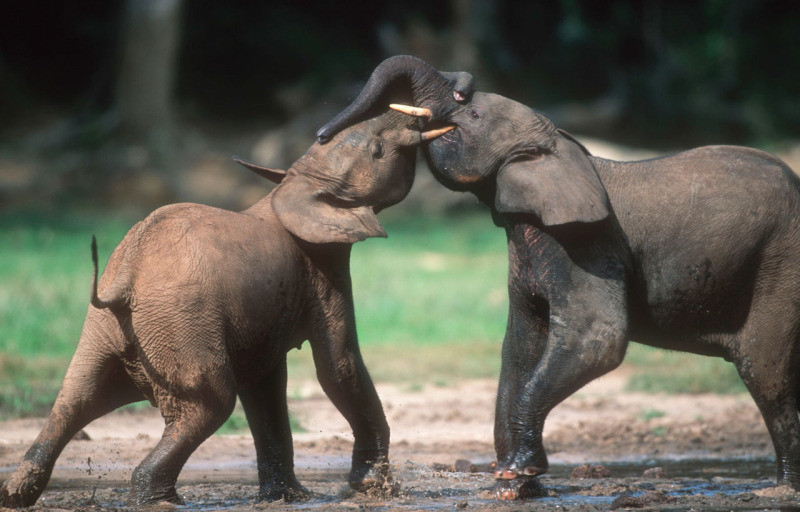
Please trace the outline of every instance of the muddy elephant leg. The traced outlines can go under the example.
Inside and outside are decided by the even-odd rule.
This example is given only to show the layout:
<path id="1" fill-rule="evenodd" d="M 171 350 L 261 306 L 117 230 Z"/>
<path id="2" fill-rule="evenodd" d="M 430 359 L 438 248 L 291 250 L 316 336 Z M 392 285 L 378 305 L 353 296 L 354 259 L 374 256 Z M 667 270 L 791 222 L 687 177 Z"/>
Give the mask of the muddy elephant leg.
<path id="1" fill-rule="evenodd" d="M 384 488 L 391 481 L 388 456 L 389 438 L 389 429 L 379 398 L 356 346 L 354 352 L 338 353 L 335 364 L 331 359 L 331 354 L 314 352 L 318 377 L 322 388 L 351 426 L 354 437 L 354 443 L 351 469 L 348 480 L 351 487 L 359 491 L 365 491 L 371 488 Z"/>
<path id="2" fill-rule="evenodd" d="M 616 368 L 623 359 L 627 344 L 624 327 L 625 323 L 621 316 L 564 316 L 570 319 L 570 325 L 566 325 L 559 316 L 551 314 L 551 319 L 547 345 L 535 369 L 527 376 L 525 384 L 519 390 L 511 406 L 508 419 L 511 442 L 511 448 L 504 459 L 500 461 L 495 475 L 499 480 L 496 490 L 501 498 L 508 499 L 536 496 L 540 489 L 533 477 L 546 473 L 548 466 L 547 456 L 542 443 L 542 433 L 547 414 L 559 403 L 592 380 Z"/>
<path id="3" fill-rule="evenodd" d="M 144 398 L 129 378 L 119 360 L 102 352 L 104 347 L 81 340 L 70 364 L 52 410 L 41 432 L 26 453 L 22 462 L 11 476 L 5 481 L 0 489 L 0 507 L 27 507 L 34 504 L 47 485 L 57 458 L 70 439 L 81 429 L 93 420 L 121 406 Z"/>
<path id="4" fill-rule="evenodd" d="M 525 300 L 514 296 L 512 289 L 508 321 L 502 349 L 501 367 L 495 411 L 494 436 L 495 449 L 498 462 L 506 459 L 512 444 L 509 418 L 513 402 L 519 390 L 525 384 L 526 379 L 537 365 L 547 341 L 547 321 L 541 314 L 546 312 L 546 305 L 538 304 L 531 309 L 522 305 L 527 305 Z"/>
<path id="5" fill-rule="evenodd" d="M 301 485 L 296 478 L 294 471 L 292 436 L 290 428 L 286 395 L 286 385 L 287 373 L 285 357 L 266 377 L 249 388 L 238 393 L 244 409 L 256 448 L 259 483 L 258 501 L 269 501 L 284 500 L 288 502 L 306 499 L 311 493 Z"/>
<path id="6" fill-rule="evenodd" d="M 390 433 L 380 400 L 364 363 L 358 347 L 352 303 L 352 295 L 325 301 L 339 311 L 329 311 L 320 321 L 324 327 L 310 338 L 318 379 L 324 391 L 351 426 L 354 437 L 354 444 L 351 469 L 348 480 L 351 487 L 359 491 L 365 491 L 371 488 L 388 488 L 391 479 L 390 475 L 388 455 Z"/>
<path id="7" fill-rule="evenodd" d="M 800 419 L 798 419 L 798 398 L 796 394 L 798 387 L 797 368 L 791 364 L 793 358 L 791 349 L 783 349 L 777 344 L 772 345 L 772 350 L 763 350 L 764 345 L 759 343 L 749 343 L 742 354 L 733 361 L 739 374 L 757 405 L 764 419 L 775 449 L 778 473 L 777 478 L 778 485 L 788 485 L 800 491 Z M 781 333 L 777 339 L 791 339 L 792 335 L 788 333 Z M 753 330 L 762 336 L 767 333 L 767 328 Z M 757 339 L 745 335 L 744 339 Z M 787 342 L 781 346 L 790 346 Z"/>
<path id="8" fill-rule="evenodd" d="M 183 503 L 175 488 L 177 478 L 186 461 L 198 446 L 218 429 L 230 415 L 235 405 L 235 388 L 232 378 L 219 377 L 214 379 L 217 385 L 193 390 L 191 398 L 171 395 L 159 400 L 159 406 L 167 424 L 162 437 L 156 446 L 135 469 L 132 475 L 130 503 L 136 506 L 164 501 L 176 503 Z"/>

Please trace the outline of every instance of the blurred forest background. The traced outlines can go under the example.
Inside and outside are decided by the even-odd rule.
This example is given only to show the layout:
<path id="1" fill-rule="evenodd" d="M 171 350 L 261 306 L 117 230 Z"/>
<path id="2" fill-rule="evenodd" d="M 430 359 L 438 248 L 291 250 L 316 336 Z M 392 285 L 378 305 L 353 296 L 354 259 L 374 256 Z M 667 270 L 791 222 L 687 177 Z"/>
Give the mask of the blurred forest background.
<path id="1" fill-rule="evenodd" d="M 176 201 L 195 201 L 235 210 L 249 206 L 269 190 L 269 184 L 235 165 L 229 157 L 239 155 L 263 165 L 286 168 L 309 147 L 317 129 L 355 97 L 375 66 L 387 56 L 406 53 L 421 57 L 440 70 L 466 70 L 476 75 L 478 89 L 506 95 L 543 111 L 601 156 L 629 159 L 714 143 L 751 145 L 774 152 L 800 171 L 800 3 L 774 0 L 573 0 L 531 1 L 449 0 L 436 2 L 315 0 L 218 2 L 178 0 L 84 0 L 80 2 L 27 1 L 4 4 L 0 30 L 0 417 L 47 412 L 76 344 L 86 308 L 90 276 L 89 239 L 96 232 L 103 261 L 131 225 L 157 206 Z M 469 195 L 447 192 L 421 166 L 410 198 L 381 215 L 391 239 L 357 243 L 352 264 L 359 334 L 369 368 L 377 379 L 447 383 L 448 379 L 496 376 L 507 307 L 505 238 Z M 632 348 L 626 361 L 635 369 L 630 381 L 639 391 L 740 392 L 744 390 L 731 366 L 721 361 Z M 313 378 L 308 350 L 304 351 L 289 374 Z"/>
<path id="2" fill-rule="evenodd" d="M 317 128 L 353 99 L 373 68 L 387 56 L 409 52 L 444 70 L 466 70 L 476 75 L 478 88 L 506 95 L 550 114 L 559 125 L 577 134 L 664 151 L 712 143 L 746 144 L 780 152 L 800 137 L 800 56 L 795 45 L 800 28 L 800 3 L 771 0 L 610 0 L 602 3 L 585 0 L 530 1 L 451 0 L 425 3 L 398 1 L 191 2 L 180 0 L 88 0 L 77 3 L 30 0 L 5 6 L 0 28 L 0 206 L 37 203 L 50 206 L 87 200 L 103 206 L 131 206 L 145 209 L 177 199 L 216 201 L 222 206 L 244 207 L 264 192 L 248 189 L 259 181 L 234 168 L 227 158 L 234 153 L 270 166 L 287 166 L 307 149 Z"/>

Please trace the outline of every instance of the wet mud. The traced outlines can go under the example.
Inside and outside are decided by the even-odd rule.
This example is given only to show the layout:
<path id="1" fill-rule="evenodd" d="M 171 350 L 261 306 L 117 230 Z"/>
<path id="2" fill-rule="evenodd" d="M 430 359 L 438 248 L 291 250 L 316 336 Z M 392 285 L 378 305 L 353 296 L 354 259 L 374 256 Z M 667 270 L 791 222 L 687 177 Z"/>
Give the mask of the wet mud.
<path id="1" fill-rule="evenodd" d="M 245 468 L 210 471 L 189 467 L 183 474 L 177 489 L 187 504 L 180 506 L 164 503 L 147 508 L 154 511 L 187 510 L 196 511 L 309 510 L 477 510 L 508 511 L 534 508 L 538 510 L 614 510 L 619 509 L 670 510 L 789 510 L 800 504 L 800 495 L 789 489 L 776 487 L 773 479 L 756 476 L 763 469 L 772 469 L 772 460 L 732 460 L 663 460 L 638 463 L 609 463 L 604 466 L 611 475 L 600 478 L 572 478 L 573 465 L 555 465 L 549 475 L 539 478 L 545 489 L 545 496 L 525 502 L 506 502 L 497 500 L 492 490 L 493 480 L 491 474 L 444 471 L 409 461 L 393 467 L 399 488 L 394 496 L 355 493 L 346 487 L 347 465 L 323 469 L 303 468 L 298 473 L 299 479 L 316 495 L 311 500 L 300 503 L 255 503 L 256 489 L 253 470 Z M 123 480 L 81 478 L 54 479 L 37 505 L 27 510 L 141 510 L 127 506 L 128 482 Z M 645 478 L 640 476 L 656 462 L 665 472 L 662 478 Z"/>
<path id="2" fill-rule="evenodd" d="M 312 387 L 293 393 L 291 412 L 307 430 L 295 435 L 296 468 L 299 481 L 314 493 L 314 499 L 300 503 L 256 503 L 257 481 L 252 440 L 248 434 L 214 436 L 203 444 L 189 460 L 177 484 L 186 505 L 158 504 L 148 508 L 155 511 L 190 510 L 212 511 L 293 510 L 478 510 L 505 511 L 528 510 L 800 510 L 800 494 L 775 485 L 774 454 L 758 411 L 747 396 L 660 396 L 627 394 L 613 377 L 586 388 L 553 411 L 545 429 L 545 442 L 551 461 L 550 472 L 540 478 L 544 496 L 525 502 L 506 502 L 495 499 L 490 463 L 494 460 L 491 433 L 495 382 L 469 381 L 452 386 L 409 390 L 396 386 L 378 386 L 392 431 L 391 459 L 396 488 L 395 495 L 353 493 L 346 484 L 352 440 L 348 427 L 323 395 Z M 71 442 L 60 457 L 49 486 L 32 510 L 141 510 L 127 507 L 131 471 L 159 439 L 164 424 L 154 409 L 113 413 L 86 428 L 87 437 Z M 8 477 L 43 424 L 41 418 L 0 422 L 0 481 Z"/>

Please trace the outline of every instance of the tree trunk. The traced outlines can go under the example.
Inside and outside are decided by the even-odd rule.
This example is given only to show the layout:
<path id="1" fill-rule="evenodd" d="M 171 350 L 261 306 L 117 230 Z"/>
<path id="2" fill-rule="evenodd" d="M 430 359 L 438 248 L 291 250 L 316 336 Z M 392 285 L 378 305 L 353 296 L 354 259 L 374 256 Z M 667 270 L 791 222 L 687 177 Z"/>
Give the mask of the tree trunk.
<path id="1" fill-rule="evenodd" d="M 116 104 L 121 128 L 124 134 L 135 139 L 145 140 L 164 136 L 169 130 L 172 119 L 172 96 L 176 74 L 176 61 L 181 25 L 181 0 L 126 0 L 121 45 L 121 61 L 116 84 Z"/>

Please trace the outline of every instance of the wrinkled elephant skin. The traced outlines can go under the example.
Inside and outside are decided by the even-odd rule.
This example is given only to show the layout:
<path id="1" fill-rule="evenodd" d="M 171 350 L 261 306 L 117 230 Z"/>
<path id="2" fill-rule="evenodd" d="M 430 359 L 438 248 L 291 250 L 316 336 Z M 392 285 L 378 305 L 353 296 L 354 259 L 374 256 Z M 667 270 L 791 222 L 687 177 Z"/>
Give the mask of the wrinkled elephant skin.
<path id="1" fill-rule="evenodd" d="M 76 432 L 92 420 L 127 403 L 146 399 L 159 408 L 166 425 L 162 438 L 132 474 L 131 504 L 181 501 L 174 487 L 177 477 L 190 454 L 230 416 L 238 394 L 255 441 L 260 499 L 293 501 L 309 495 L 294 475 L 293 452 L 286 400 L 286 353 L 309 339 L 321 387 L 352 426 L 355 439 L 349 485 L 359 490 L 384 486 L 390 479 L 388 463 L 389 430 L 381 404 L 358 350 L 349 266 L 351 244 L 368 237 L 387 236 L 374 213 L 403 199 L 413 182 L 416 148 L 422 139 L 415 118 L 390 111 L 341 131 L 326 147 L 316 143 L 286 172 L 246 164 L 260 174 L 280 182 L 272 192 L 249 209 L 238 213 L 195 204 L 177 204 L 160 208 L 132 228 L 112 254 L 98 285 L 96 248 L 93 242 L 95 282 L 81 337 L 50 416 L 20 465 L 0 489 L 0 507 L 26 507 L 34 504 L 46 486 L 59 453 Z"/>
<path id="2" fill-rule="evenodd" d="M 800 349 L 800 181 L 784 162 L 760 150 L 729 146 L 709 146 L 647 161 L 619 162 L 594 157 L 572 136 L 556 127 L 546 116 L 502 96 L 472 91 L 460 102 L 447 95 L 453 82 L 421 61 L 411 67 L 406 56 L 389 58 L 375 70 L 394 79 L 369 78 L 390 91 L 399 77 L 385 71 L 395 62 L 407 64 L 399 76 L 413 85 L 421 77 L 411 106 L 430 110 L 422 125 L 456 124 L 456 128 L 422 147 L 434 175 L 450 189 L 470 191 L 491 208 L 494 223 L 506 230 L 509 256 L 509 310 L 495 418 L 498 493 L 509 499 L 534 494 L 530 482 L 549 468 L 542 440 L 543 423 L 552 408 L 590 381 L 614 369 L 622 362 L 629 340 L 669 349 L 722 357 L 734 364 L 760 410 L 777 454 L 778 482 L 800 490 Z M 383 93 L 381 89 L 366 90 L 356 101 L 368 105 Z M 337 116 L 337 127 L 347 126 L 347 120 Z"/>

